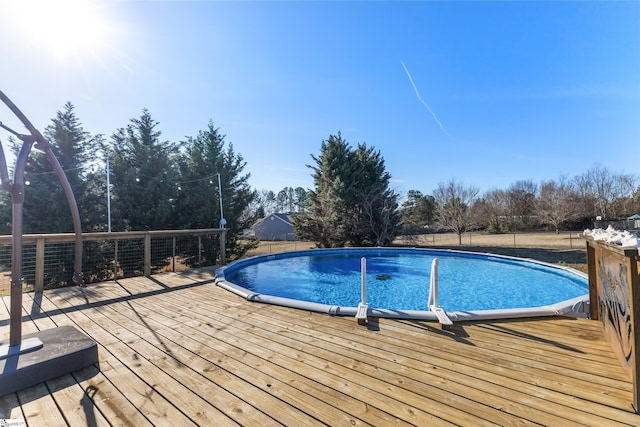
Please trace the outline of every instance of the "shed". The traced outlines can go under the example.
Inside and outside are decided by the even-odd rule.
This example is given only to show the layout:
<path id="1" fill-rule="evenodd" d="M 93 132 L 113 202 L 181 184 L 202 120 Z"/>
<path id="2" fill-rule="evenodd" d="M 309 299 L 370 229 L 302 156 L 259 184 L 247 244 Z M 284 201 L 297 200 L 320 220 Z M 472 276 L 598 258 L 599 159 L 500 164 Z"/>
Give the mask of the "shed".
<path id="1" fill-rule="evenodd" d="M 273 241 L 290 241 L 299 240 L 295 237 L 291 213 L 273 213 L 257 221 L 252 227 L 252 231 L 254 235 L 262 240 Z"/>

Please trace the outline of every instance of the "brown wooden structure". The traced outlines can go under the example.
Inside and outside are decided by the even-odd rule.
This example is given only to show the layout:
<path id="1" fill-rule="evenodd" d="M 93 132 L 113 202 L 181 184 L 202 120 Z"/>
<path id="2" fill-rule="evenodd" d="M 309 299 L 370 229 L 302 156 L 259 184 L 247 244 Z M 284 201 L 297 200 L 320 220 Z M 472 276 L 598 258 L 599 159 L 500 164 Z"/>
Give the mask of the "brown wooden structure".
<path id="1" fill-rule="evenodd" d="M 212 268 L 91 284 L 86 288 L 72 287 L 25 294 L 23 309 L 23 326 L 26 333 L 58 326 L 73 325 L 98 343 L 100 363 L 0 398 L 0 419 L 26 419 L 28 425 L 113 426 L 224 426 L 228 425 L 353 426 L 547 425 L 554 426 L 640 426 L 640 416 L 633 413 L 631 380 L 617 362 L 597 321 L 567 318 L 521 319 L 454 324 L 450 330 L 441 330 L 436 322 L 369 318 L 368 326 L 359 326 L 353 317 L 339 317 L 247 301 L 214 285 Z M 0 300 L 0 337 L 8 333 L 8 296 Z"/>
<path id="2" fill-rule="evenodd" d="M 638 248 L 623 248 L 587 237 L 587 255 L 590 291 L 590 318 L 602 321 L 605 336 L 620 363 L 628 374 L 633 386 L 633 405 L 636 412 L 640 412 L 640 327 L 640 254 Z"/>

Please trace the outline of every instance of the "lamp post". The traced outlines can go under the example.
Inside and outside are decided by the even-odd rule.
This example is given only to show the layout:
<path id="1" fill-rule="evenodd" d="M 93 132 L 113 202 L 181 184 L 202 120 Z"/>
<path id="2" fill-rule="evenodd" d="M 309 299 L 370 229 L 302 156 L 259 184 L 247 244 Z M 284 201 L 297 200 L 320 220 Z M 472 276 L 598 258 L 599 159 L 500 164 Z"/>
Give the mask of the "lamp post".
<path id="1" fill-rule="evenodd" d="M 224 217 L 223 210 L 223 204 L 222 193 L 221 180 L 220 173 L 217 173 L 218 185 L 219 194 L 220 212 L 220 219 L 219 228 L 224 229 L 227 222 L 226 221 Z"/>
<path id="2" fill-rule="evenodd" d="M 108 232 L 111 233 L 111 207 L 110 184 L 110 168 L 108 155 L 107 154 L 106 161 L 106 174 L 107 196 L 107 203 L 108 225 Z"/>

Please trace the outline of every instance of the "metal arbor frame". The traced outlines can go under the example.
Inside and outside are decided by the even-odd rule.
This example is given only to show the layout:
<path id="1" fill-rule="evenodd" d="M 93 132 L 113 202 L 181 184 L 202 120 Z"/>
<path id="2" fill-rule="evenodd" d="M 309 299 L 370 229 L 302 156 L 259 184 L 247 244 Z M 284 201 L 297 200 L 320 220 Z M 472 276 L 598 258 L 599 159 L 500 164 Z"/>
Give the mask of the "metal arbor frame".
<path id="1" fill-rule="evenodd" d="M 24 185 L 24 173 L 29 154 L 33 145 L 44 152 L 47 158 L 54 168 L 63 188 L 72 213 L 76 239 L 75 248 L 75 260 L 73 281 L 78 285 L 84 286 L 82 274 L 82 240 L 80 218 L 77 204 L 69 183 L 60 164 L 51 149 L 49 143 L 4 93 L 0 90 L 0 99 L 20 121 L 27 130 L 28 134 L 19 133 L 0 122 L 0 127 L 12 134 L 23 142 L 16 160 L 13 183 L 10 179 L 4 150 L 0 144 L 0 190 L 10 193 L 12 200 L 12 261 L 10 319 L 10 335 L 8 344 L 0 343 L 0 394 L 8 393 L 84 367 L 97 361 L 97 345 L 75 329 L 63 328 L 33 334 L 22 342 L 22 248 Z M 64 343 L 71 339 L 77 340 L 79 347 L 69 346 Z M 21 357 L 26 353 L 30 354 L 26 357 Z"/>

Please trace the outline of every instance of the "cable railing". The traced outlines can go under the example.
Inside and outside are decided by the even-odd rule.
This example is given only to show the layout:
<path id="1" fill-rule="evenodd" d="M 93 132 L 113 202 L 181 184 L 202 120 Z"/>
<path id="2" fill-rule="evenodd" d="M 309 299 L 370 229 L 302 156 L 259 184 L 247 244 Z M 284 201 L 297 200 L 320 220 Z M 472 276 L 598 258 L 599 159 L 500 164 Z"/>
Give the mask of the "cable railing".
<path id="1" fill-rule="evenodd" d="M 83 249 L 82 254 L 84 282 L 90 283 L 136 276 L 149 276 L 156 273 L 181 271 L 191 268 L 225 264 L 225 245 L 226 229 L 193 229 L 189 230 L 167 230 L 100 233 L 82 233 Z M 23 267 L 24 289 L 37 292 L 72 284 L 75 255 L 75 234 L 43 234 L 23 236 Z M 0 295 L 8 293 L 10 288 L 12 241 L 11 236 L 0 236 Z"/>

